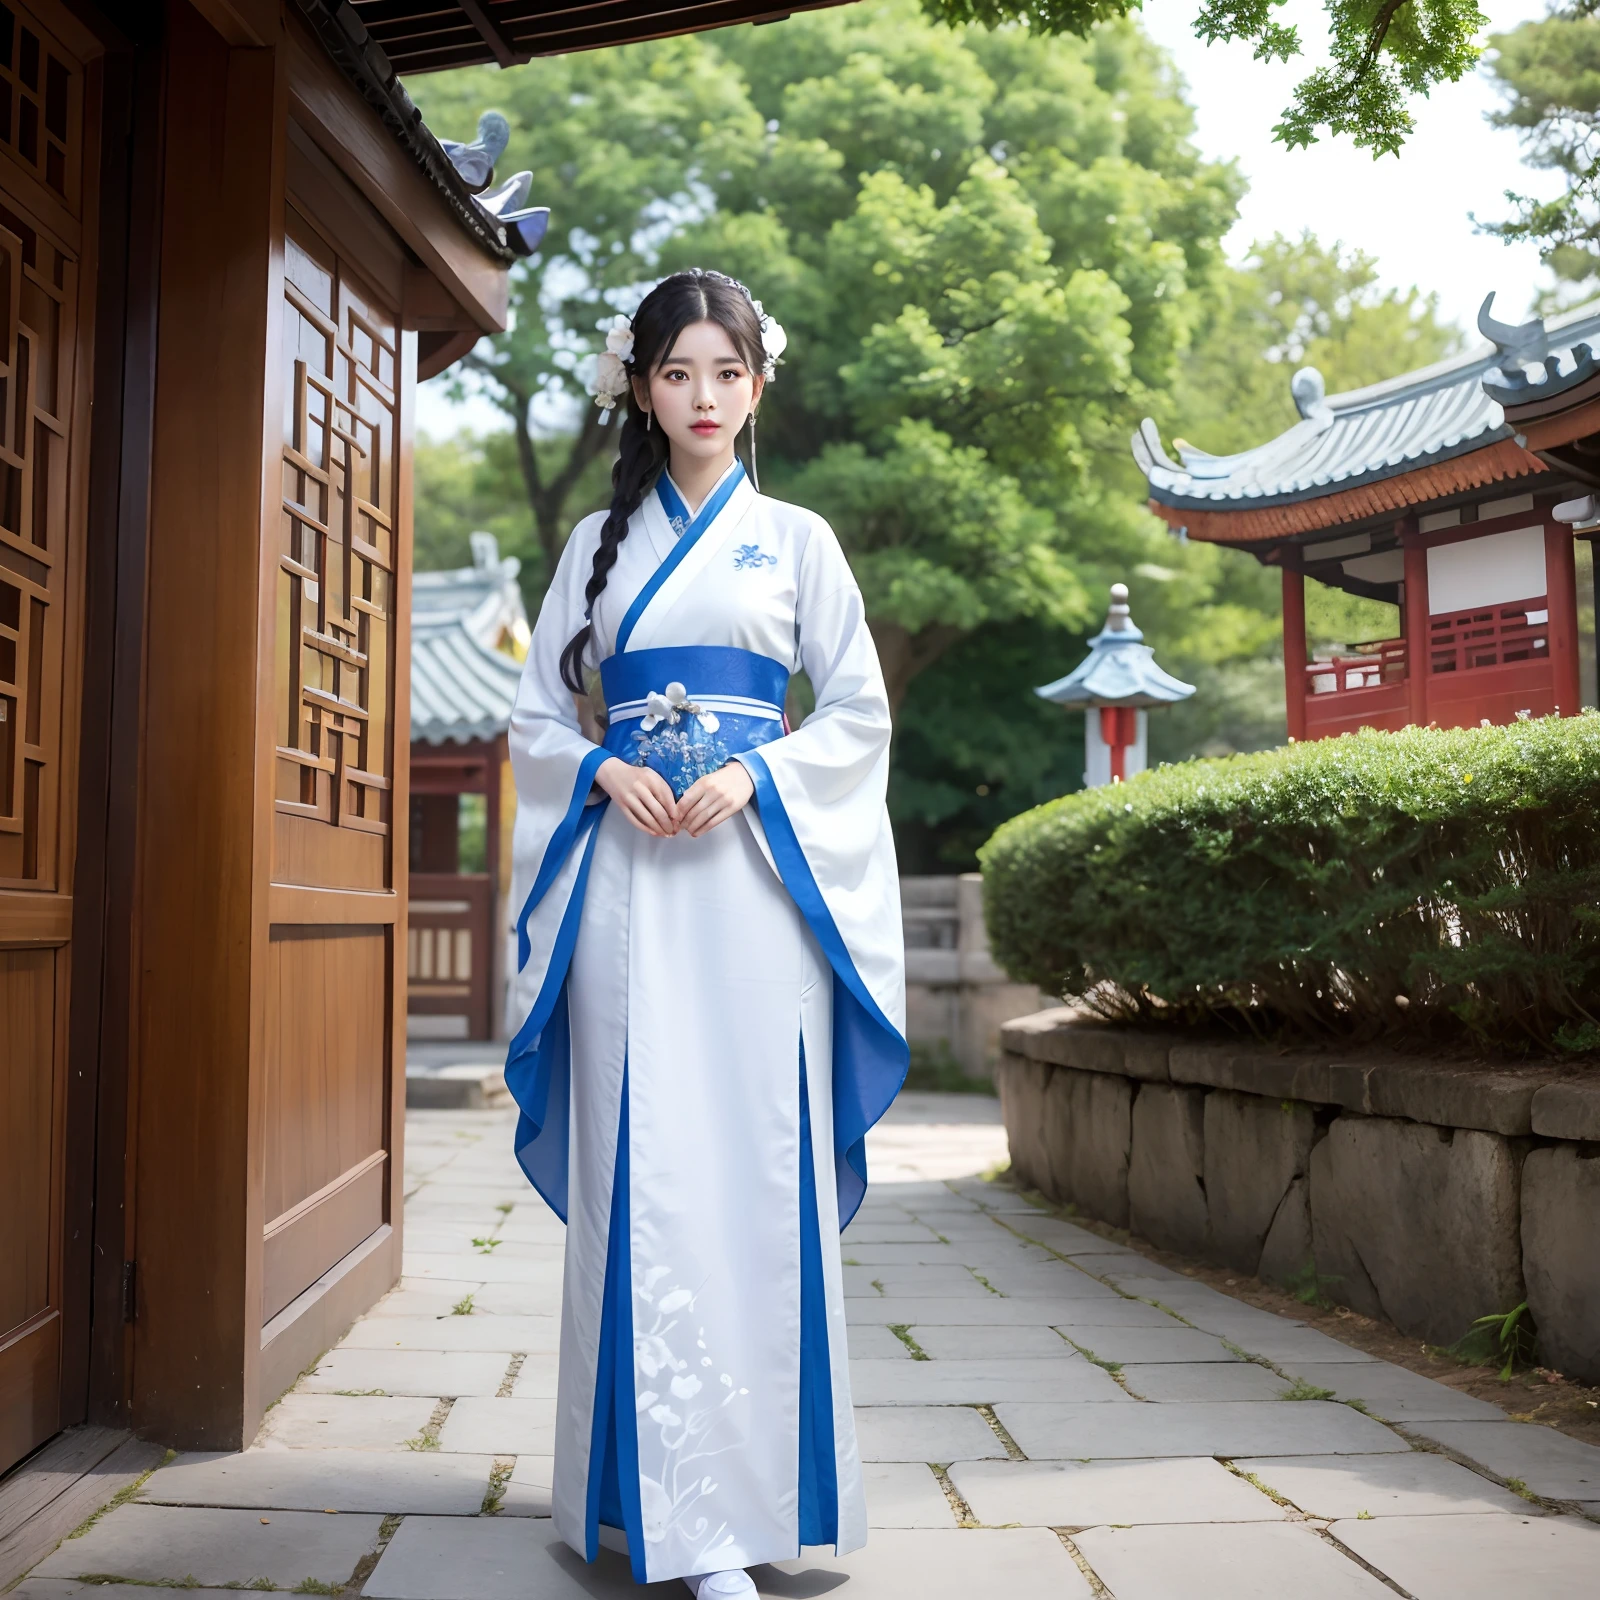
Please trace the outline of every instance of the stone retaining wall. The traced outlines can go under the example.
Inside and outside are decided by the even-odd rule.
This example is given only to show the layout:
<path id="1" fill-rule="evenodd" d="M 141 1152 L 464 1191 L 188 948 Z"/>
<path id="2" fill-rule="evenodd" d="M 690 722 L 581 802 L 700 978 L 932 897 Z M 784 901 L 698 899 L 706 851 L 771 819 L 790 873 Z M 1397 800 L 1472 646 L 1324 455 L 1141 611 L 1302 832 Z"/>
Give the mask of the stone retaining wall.
<path id="1" fill-rule="evenodd" d="M 1457 1340 L 1475 1318 L 1529 1302 L 1545 1363 L 1600 1384 L 1600 1070 L 1544 1065 L 1504 1068 L 1397 1057 L 1377 1052 L 1283 1052 L 1247 1042 L 1195 1042 L 1180 1032 L 1113 1028 L 1065 1008 L 1013 1020 L 1002 1029 L 997 1079 L 1014 1167 L 1022 1179 L 1055 1200 L 1163 1246 L 1287 1285 L 1315 1282 L 1328 1297 L 1437 1344 Z"/>

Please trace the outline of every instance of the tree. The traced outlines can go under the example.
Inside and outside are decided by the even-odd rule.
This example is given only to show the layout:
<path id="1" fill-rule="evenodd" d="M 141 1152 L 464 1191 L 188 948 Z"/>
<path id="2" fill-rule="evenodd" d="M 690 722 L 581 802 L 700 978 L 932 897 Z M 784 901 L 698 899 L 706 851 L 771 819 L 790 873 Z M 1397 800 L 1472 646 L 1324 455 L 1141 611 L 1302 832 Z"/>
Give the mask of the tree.
<path id="1" fill-rule="evenodd" d="M 1442 83 L 1457 81 L 1475 65 L 1481 52 L 1474 39 L 1488 19 L 1474 0 L 1327 0 L 1331 65 L 1313 71 L 1300 83 L 1273 136 L 1292 148 L 1316 143 L 1318 127 L 1351 136 L 1358 147 L 1371 148 L 1375 156 L 1397 153 L 1414 126 L 1406 101 Z M 1139 6 L 1141 0 L 923 0 L 929 13 L 945 21 L 994 25 L 1020 20 L 1040 34 L 1082 34 Z M 1274 19 L 1284 0 L 1205 0 L 1193 29 L 1207 44 L 1237 38 L 1253 44 L 1256 59 L 1289 61 L 1302 52 L 1298 28 Z"/>
<path id="2" fill-rule="evenodd" d="M 1561 173 L 1567 192 L 1552 201 L 1541 201 L 1507 191 L 1506 198 L 1519 212 L 1512 220 L 1485 225 L 1487 230 L 1509 241 L 1534 241 L 1557 276 L 1576 285 L 1600 276 L 1600 20 L 1595 16 L 1600 0 L 1581 0 L 1546 17 L 1490 38 L 1489 70 L 1507 96 L 1507 103 L 1492 119 L 1498 126 L 1516 129 L 1522 135 L 1525 159 L 1534 167 Z"/>
<path id="3" fill-rule="evenodd" d="M 935 26 L 908 0 L 889 0 L 666 43 L 533 63 L 499 79 L 476 70 L 418 82 L 414 93 L 432 121 L 466 124 L 495 97 L 514 127 L 507 164 L 535 164 L 535 188 L 559 222 L 550 246 L 517 280 L 515 327 L 476 358 L 468 375 L 513 418 L 547 570 L 566 531 L 553 509 L 569 497 L 573 465 L 598 459 L 608 436 L 578 385 L 613 309 L 632 309 L 648 279 L 688 263 L 715 264 L 751 283 L 791 332 L 788 359 L 763 403 L 760 456 L 764 487 L 813 506 L 833 521 L 860 577 L 896 707 L 916 677 L 973 628 L 1030 616 L 1079 626 L 1092 610 L 1084 574 L 1141 524 L 1125 439 L 1165 387 L 1202 311 L 1193 286 L 1213 272 L 1238 191 L 1232 170 L 1202 163 L 1187 140 L 1190 118 L 1160 54 L 1127 22 L 1083 40 Z M 570 439 L 538 429 L 537 396 L 564 399 Z M 567 450 L 565 473 L 545 465 L 555 449 Z"/>

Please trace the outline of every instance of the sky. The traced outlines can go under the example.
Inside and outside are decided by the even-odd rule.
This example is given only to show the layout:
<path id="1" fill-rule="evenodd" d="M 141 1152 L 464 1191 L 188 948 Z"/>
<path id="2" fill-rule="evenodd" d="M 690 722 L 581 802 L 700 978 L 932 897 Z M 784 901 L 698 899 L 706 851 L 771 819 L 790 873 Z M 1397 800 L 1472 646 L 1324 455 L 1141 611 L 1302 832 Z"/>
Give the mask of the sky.
<path id="1" fill-rule="evenodd" d="M 1375 159 L 1346 140 L 1326 139 L 1309 149 L 1290 151 L 1272 141 L 1271 131 L 1300 77 L 1323 60 L 1324 14 L 1319 0 L 1285 0 L 1278 19 L 1299 25 L 1307 54 L 1290 64 L 1255 62 L 1244 43 L 1205 46 L 1191 32 L 1197 0 L 1146 0 L 1143 25 L 1174 57 L 1197 115 L 1196 142 L 1207 157 L 1237 160 L 1250 185 L 1226 248 L 1241 260 L 1256 239 L 1311 230 L 1325 242 L 1337 240 L 1375 256 L 1383 284 L 1437 293 L 1443 315 L 1472 334 L 1479 305 L 1491 289 L 1498 291 L 1494 314 L 1505 322 L 1519 321 L 1547 279 L 1534 246 L 1510 245 L 1476 231 L 1470 214 L 1492 221 L 1510 212 L 1502 197 L 1507 188 L 1544 197 L 1559 192 L 1559 180 L 1522 166 L 1516 133 L 1492 128 L 1484 118 L 1501 100 L 1482 71 L 1412 104 L 1417 129 L 1399 156 Z M 451 407 L 437 380 L 419 388 L 418 427 L 437 438 L 467 428 L 479 431 L 502 425 L 501 415 L 482 400 Z M 1544 14 L 1543 0 L 1482 0 L 1492 34 Z"/>

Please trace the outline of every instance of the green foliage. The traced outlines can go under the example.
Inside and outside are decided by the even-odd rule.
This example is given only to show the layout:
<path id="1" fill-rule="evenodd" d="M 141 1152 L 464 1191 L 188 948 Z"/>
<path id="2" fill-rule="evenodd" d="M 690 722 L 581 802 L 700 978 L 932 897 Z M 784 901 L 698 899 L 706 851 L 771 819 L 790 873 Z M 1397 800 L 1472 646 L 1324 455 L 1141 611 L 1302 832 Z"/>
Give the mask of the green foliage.
<path id="1" fill-rule="evenodd" d="M 1473 0 L 1327 0 L 1332 65 L 1314 70 L 1297 87 L 1294 100 L 1274 130 L 1274 138 L 1292 147 L 1314 144 L 1319 128 L 1351 136 L 1358 147 L 1371 148 L 1376 155 L 1397 153 L 1413 128 L 1407 101 L 1441 83 L 1458 81 L 1479 59 L 1475 36 L 1488 19 Z M 1097 25 L 1126 14 L 1139 0 L 924 0 L 930 14 L 950 22 L 978 22 L 993 27 L 1012 21 L 1024 22 L 1035 34 L 1086 33 Z M 1193 27 L 1197 36 L 1209 43 L 1239 38 L 1253 44 L 1256 59 L 1290 61 L 1302 52 L 1298 28 L 1275 20 L 1274 13 L 1284 0 L 1205 0 Z"/>
<path id="2" fill-rule="evenodd" d="M 1507 191 L 1506 197 L 1519 211 L 1513 219 L 1486 227 L 1508 241 L 1530 241 L 1539 245 L 1544 259 L 1562 279 L 1581 284 L 1600 276 L 1600 23 L 1593 0 L 1579 0 L 1574 4 L 1554 9 L 1548 17 L 1490 37 L 1487 67 L 1507 97 L 1505 106 L 1492 119 L 1498 126 L 1516 129 L 1522 136 L 1525 160 L 1534 167 L 1559 172 L 1567 182 L 1566 192 L 1555 200 L 1541 201 Z"/>
<path id="3" fill-rule="evenodd" d="M 1278 1396 L 1280 1400 L 1292 1402 L 1311 1401 L 1327 1401 L 1333 1399 L 1335 1393 L 1333 1389 L 1312 1384 L 1303 1378 L 1295 1380 L 1293 1384 L 1282 1391 Z"/>
<path id="4" fill-rule="evenodd" d="M 1448 1353 L 1462 1362 L 1473 1365 L 1501 1365 L 1500 1378 L 1507 1382 L 1519 1367 L 1527 1367 L 1533 1363 L 1537 1335 L 1528 1304 L 1524 1301 L 1507 1313 L 1484 1316 L 1475 1320 L 1461 1339 L 1448 1348 Z"/>
<path id="5" fill-rule="evenodd" d="M 1016 978 L 1120 1018 L 1216 1020 L 1264 1034 L 1364 1038 L 1383 1034 L 1441 1041 L 1468 1039 L 1503 1049 L 1552 1048 L 1561 1030 L 1600 1023 L 1600 828 L 1593 802 L 1600 776 L 1600 714 L 1466 730 L 1369 731 L 1266 753 L 1155 769 L 1126 783 L 1066 797 L 1006 823 L 981 852 L 989 930 L 996 957 Z"/>

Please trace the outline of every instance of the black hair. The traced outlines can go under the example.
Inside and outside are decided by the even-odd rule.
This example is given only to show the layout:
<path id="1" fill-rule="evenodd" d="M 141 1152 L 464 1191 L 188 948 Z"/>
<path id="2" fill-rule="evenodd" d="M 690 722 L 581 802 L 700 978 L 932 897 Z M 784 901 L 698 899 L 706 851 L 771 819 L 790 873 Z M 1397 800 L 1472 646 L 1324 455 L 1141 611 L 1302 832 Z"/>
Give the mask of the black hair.
<path id="1" fill-rule="evenodd" d="M 713 321 L 730 336 L 739 355 L 754 374 L 763 371 L 764 356 L 759 319 L 747 291 L 734 278 L 704 269 L 690 269 L 666 277 L 644 298 L 633 318 L 634 348 L 626 367 L 629 377 L 650 375 L 667 359 L 682 329 L 701 321 Z M 612 502 L 601 532 L 585 594 L 586 619 L 592 619 L 593 606 L 604 589 L 632 517 L 668 460 L 669 444 L 661 428 L 648 426 L 648 414 L 640 408 L 629 382 L 617 456 L 612 472 Z M 592 637 L 592 620 L 588 620 L 563 651 L 559 668 L 563 683 L 576 694 L 584 693 L 583 656 Z"/>

